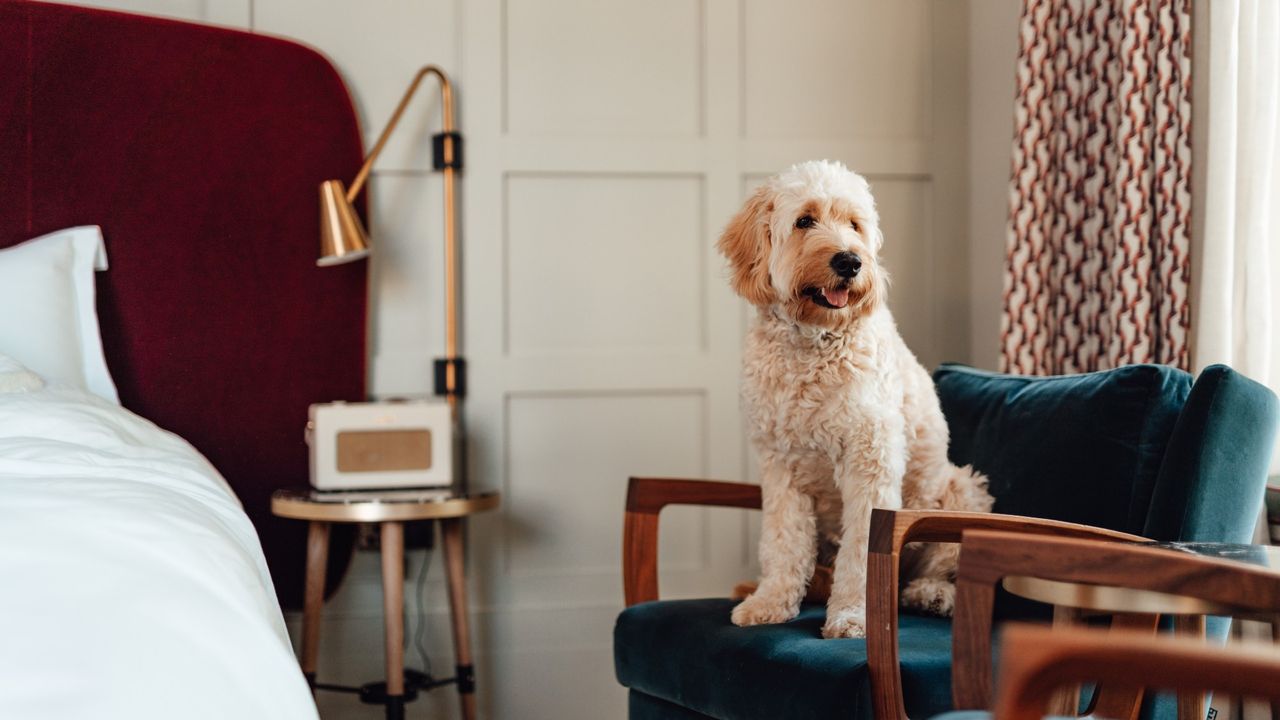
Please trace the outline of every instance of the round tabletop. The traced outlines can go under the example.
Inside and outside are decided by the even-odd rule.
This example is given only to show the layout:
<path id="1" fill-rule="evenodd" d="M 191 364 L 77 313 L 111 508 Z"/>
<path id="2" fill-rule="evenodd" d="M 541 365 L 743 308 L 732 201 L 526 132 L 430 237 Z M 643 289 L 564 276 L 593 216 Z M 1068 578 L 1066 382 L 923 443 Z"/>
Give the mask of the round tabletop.
<path id="1" fill-rule="evenodd" d="M 495 491 L 469 493 L 464 495 L 449 494 L 433 490 L 372 492 L 322 493 L 309 489 L 286 489 L 273 492 L 271 507 L 273 515 L 294 519 L 329 522 L 370 522 L 403 521 L 458 518 L 497 508 L 500 503 L 500 494 Z"/>
<path id="2" fill-rule="evenodd" d="M 1180 615 L 1231 615 L 1247 618 L 1250 612 L 1193 597 L 1132 588 L 1056 581 L 1030 576 L 1009 576 L 1001 582 L 1005 590 L 1018 596 L 1055 605 L 1106 613 L 1134 613 Z M 1221 543 L 1150 543 L 1153 547 L 1280 570 L 1280 547 Z"/>

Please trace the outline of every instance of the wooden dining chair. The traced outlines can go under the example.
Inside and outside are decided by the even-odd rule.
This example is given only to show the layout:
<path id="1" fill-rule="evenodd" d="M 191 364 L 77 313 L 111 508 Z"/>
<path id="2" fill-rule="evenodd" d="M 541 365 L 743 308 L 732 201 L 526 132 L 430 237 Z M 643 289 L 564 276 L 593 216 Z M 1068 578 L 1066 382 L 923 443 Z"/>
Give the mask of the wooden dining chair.
<path id="1" fill-rule="evenodd" d="M 1124 543 L 1058 536 L 972 530 L 963 534 L 957 580 L 956 607 L 952 636 L 953 648 L 952 681 L 953 705 L 957 711 L 990 708 L 993 689 L 991 680 L 993 615 L 997 586 L 1006 578 L 1022 576 L 1089 587 L 1122 588 L 1161 595 L 1132 595 L 1136 613 L 1116 615 L 1112 622 L 1113 631 L 1154 635 L 1157 630 L 1157 616 L 1140 612 L 1161 607 L 1180 607 L 1196 616 L 1177 615 L 1179 631 L 1204 639 L 1203 613 L 1272 618 L 1280 616 L 1280 572 L 1261 565 L 1207 557 L 1182 550 L 1141 543 Z M 1137 716 L 1142 692 L 1121 679 L 1103 675 L 1106 680 L 1096 691 L 1092 712 L 1101 717 L 1128 720 Z M 1075 707 L 1053 709 L 1059 714 L 1074 714 Z"/>
<path id="2" fill-rule="evenodd" d="M 1043 627 L 1013 624 L 1003 632 L 998 694 L 994 711 L 995 720 L 1041 720 L 1052 694 L 1063 686 L 1102 679 L 1127 686 L 1182 692 L 1223 691 L 1237 696 L 1270 699 L 1273 704 L 1280 702 L 1280 650 L 1271 645 L 1242 643 L 1223 648 L 1188 639 L 1131 632 L 1110 632 L 1087 629 L 1056 630 Z"/>

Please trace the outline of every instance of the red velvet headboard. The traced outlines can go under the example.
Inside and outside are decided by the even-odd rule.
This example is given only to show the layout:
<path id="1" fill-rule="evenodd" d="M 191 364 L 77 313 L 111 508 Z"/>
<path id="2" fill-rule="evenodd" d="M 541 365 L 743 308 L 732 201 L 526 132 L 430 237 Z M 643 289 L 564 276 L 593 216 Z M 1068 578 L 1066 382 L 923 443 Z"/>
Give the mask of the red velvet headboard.
<path id="1" fill-rule="evenodd" d="M 308 482 L 303 430 L 309 403 L 365 397 L 366 263 L 318 269 L 318 183 L 329 178 L 350 178 L 361 164 L 362 144 L 350 97 L 335 70 L 320 54 L 293 43 L 246 33 L 138 16 L 38 3 L 0 1 L 0 248 L 68 226 L 96 224 L 103 228 L 111 270 L 97 275 L 100 323 L 108 364 L 126 407 L 187 439 L 209 458 L 235 489 L 258 529 L 282 601 L 292 606 L 300 596 L 305 529 L 301 523 L 274 519 L 268 509 L 272 489 Z"/>

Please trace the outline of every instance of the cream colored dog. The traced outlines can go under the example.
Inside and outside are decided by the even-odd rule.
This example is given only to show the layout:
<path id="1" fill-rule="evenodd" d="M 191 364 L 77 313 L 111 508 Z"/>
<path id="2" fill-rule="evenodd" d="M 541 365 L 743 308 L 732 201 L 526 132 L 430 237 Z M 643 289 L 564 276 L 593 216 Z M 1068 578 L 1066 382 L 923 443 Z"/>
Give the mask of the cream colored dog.
<path id="1" fill-rule="evenodd" d="M 834 555 L 833 578 L 823 637 L 862 637 L 865 633 L 866 564 L 870 513 L 873 507 L 989 511 L 992 503 L 984 477 L 947 460 L 948 432 L 930 376 L 901 339 L 886 303 L 888 276 L 877 259 L 883 240 L 868 182 L 839 163 L 820 161 L 799 164 L 767 181 L 728 225 L 717 245 L 728 261 L 733 289 L 759 309 L 745 347 L 742 395 L 751 437 L 762 470 L 763 526 L 759 552 L 762 574 L 757 590 L 733 609 L 732 622 L 743 626 L 787 621 L 796 615 L 817 561 Z M 954 601 L 955 545 L 928 546 L 902 594 L 903 604 L 949 615 Z"/>

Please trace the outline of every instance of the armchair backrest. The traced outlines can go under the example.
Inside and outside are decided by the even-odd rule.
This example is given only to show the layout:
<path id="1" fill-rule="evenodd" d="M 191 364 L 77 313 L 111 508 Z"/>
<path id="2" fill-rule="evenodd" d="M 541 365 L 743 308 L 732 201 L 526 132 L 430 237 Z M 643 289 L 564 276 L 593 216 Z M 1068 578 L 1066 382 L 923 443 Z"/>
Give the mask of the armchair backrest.
<path id="1" fill-rule="evenodd" d="M 934 379 L 951 434 L 949 457 L 958 465 L 971 464 L 989 477 L 996 512 L 1075 522 L 1137 534 L 1142 534 L 1169 443 L 1192 387 L 1190 374 L 1160 365 L 1132 365 L 1106 371 L 1068 376 L 1031 377 L 999 374 L 948 363 L 935 371 Z M 1175 503 L 1186 494 L 1162 493 L 1162 502 Z"/>
<path id="2" fill-rule="evenodd" d="M 1159 541 L 1249 542 L 1258 518 L 1280 411 L 1280 403 L 1269 389 L 1219 364 L 1206 368 L 1194 384 L 1187 372 L 1160 365 L 1131 365 L 1111 370 L 1070 376 L 1027 377 L 999 374 L 947 363 L 935 371 L 934 379 L 951 434 L 950 459 L 957 464 L 971 464 L 989 477 L 995 512 L 1070 521 L 1142 535 Z M 1001 617 L 1040 615 L 1035 604 L 1000 594 L 997 613 Z M 1221 636 L 1225 627 L 1215 623 L 1210 632 Z"/>

